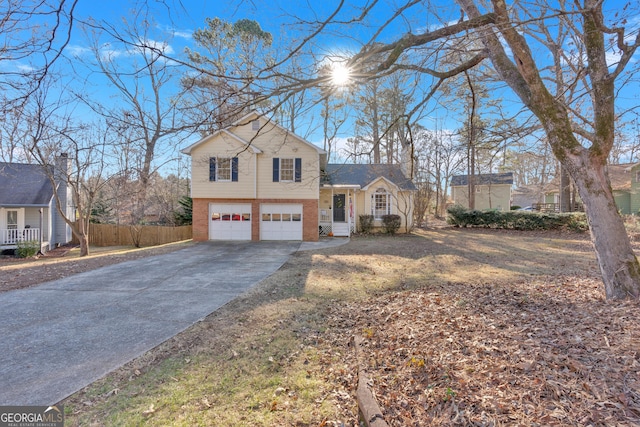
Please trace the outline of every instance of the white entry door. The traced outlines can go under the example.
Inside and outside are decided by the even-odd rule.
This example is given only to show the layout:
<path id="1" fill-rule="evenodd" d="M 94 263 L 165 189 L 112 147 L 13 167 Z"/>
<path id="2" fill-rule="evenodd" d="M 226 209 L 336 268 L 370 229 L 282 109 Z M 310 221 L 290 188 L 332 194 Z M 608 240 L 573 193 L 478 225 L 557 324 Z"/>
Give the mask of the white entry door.
<path id="1" fill-rule="evenodd" d="M 260 236 L 261 240 L 302 240 L 303 235 L 302 231 L 303 227 L 302 208 L 302 204 L 261 204 Z"/>
<path id="2" fill-rule="evenodd" d="M 209 240 L 251 240 L 251 204 L 221 204 L 211 203 L 209 206 Z"/>

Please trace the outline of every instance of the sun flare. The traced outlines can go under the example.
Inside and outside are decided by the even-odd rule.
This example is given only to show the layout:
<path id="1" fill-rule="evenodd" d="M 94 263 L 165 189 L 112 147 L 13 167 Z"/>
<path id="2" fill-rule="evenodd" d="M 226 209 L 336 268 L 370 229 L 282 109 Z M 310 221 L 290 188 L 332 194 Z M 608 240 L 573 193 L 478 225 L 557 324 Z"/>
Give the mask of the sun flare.
<path id="1" fill-rule="evenodd" d="M 331 80 L 333 85 L 339 87 L 346 86 L 351 80 L 351 71 L 348 67 L 343 64 L 339 63 L 333 63 L 331 70 Z"/>

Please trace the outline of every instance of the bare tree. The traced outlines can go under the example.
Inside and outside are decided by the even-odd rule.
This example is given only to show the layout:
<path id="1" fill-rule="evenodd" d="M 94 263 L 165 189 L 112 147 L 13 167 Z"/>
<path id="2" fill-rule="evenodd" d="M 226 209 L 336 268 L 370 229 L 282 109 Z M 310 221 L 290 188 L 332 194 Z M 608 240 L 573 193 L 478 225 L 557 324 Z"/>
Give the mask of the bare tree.
<path id="1" fill-rule="evenodd" d="M 134 185 L 130 224 L 137 225 L 144 221 L 147 202 L 147 193 L 153 173 L 160 166 L 155 163 L 160 154 L 167 161 L 175 150 L 184 132 L 192 129 L 192 125 L 186 122 L 178 107 L 180 102 L 180 92 L 174 89 L 179 77 L 178 64 L 164 58 L 160 53 L 170 49 L 168 42 L 154 41 L 148 33 L 153 24 L 145 21 L 128 25 L 122 33 L 127 35 L 127 40 L 111 40 L 106 50 L 100 34 L 94 35 L 92 48 L 97 69 L 116 90 L 115 96 L 122 102 L 107 104 L 84 98 L 86 103 L 107 120 L 114 129 L 118 129 L 122 139 L 117 146 L 127 164 L 122 166 L 127 170 L 127 185 Z M 124 54 L 128 59 L 121 59 Z"/>
<path id="2" fill-rule="evenodd" d="M 0 32 L 3 36 L 2 48 L 0 48 L 0 91 L 4 93 L 0 99 L 0 110 L 5 114 L 25 103 L 29 97 L 37 91 L 45 81 L 55 63 L 59 60 L 71 37 L 71 30 L 75 21 L 74 12 L 78 0 L 46 0 L 34 2 L 25 0 L 0 1 Z"/>
<path id="3" fill-rule="evenodd" d="M 86 124 L 75 121 L 73 105 L 63 98 L 48 94 L 54 82 L 48 77 L 32 95 L 25 106 L 21 122 L 25 127 L 24 134 L 28 136 L 25 140 L 23 148 L 35 162 L 41 165 L 56 192 L 55 200 L 56 210 L 80 243 L 80 256 L 89 255 L 89 226 L 91 213 L 99 191 L 106 181 L 110 163 L 105 157 L 108 145 L 113 144 L 112 132 L 98 124 Z"/>

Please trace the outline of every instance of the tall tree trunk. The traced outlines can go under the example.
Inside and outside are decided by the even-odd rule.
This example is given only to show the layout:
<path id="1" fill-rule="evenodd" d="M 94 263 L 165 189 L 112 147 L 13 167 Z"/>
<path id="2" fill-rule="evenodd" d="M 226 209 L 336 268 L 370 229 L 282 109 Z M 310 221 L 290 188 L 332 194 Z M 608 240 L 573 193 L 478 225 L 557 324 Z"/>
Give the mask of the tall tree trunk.
<path id="1" fill-rule="evenodd" d="M 594 245 L 597 259 L 601 272 L 605 288 L 607 299 L 640 298 L 640 266 L 631 246 L 622 219 L 617 210 L 609 179 L 603 166 L 590 161 L 588 165 L 579 166 L 580 173 L 574 174 L 573 179 L 585 206 L 592 241 Z"/>
<path id="2" fill-rule="evenodd" d="M 572 211 L 571 191 L 570 184 L 570 177 L 566 168 L 560 163 L 560 187 L 559 192 L 560 212 L 568 212 Z"/>
<path id="3" fill-rule="evenodd" d="M 378 113 L 378 106 L 377 87 L 373 93 L 372 108 L 372 127 L 373 149 L 373 163 L 377 164 L 381 163 L 380 140 L 379 120 Z"/>
<path id="4" fill-rule="evenodd" d="M 87 234 L 83 234 L 79 236 L 80 248 L 80 252 L 79 256 L 81 257 L 89 255 L 89 247 L 88 236 Z"/>
<path id="5" fill-rule="evenodd" d="M 491 0 L 495 15 L 495 27 L 481 30 L 481 36 L 493 64 L 506 82 L 530 110 L 539 118 L 555 156 L 567 169 L 577 188 L 586 210 L 592 240 L 601 272 L 607 298 L 640 298 L 640 264 L 632 249 L 621 218 L 616 207 L 605 166 L 615 138 L 615 80 L 618 74 L 612 74 L 607 59 L 607 47 L 603 25 L 602 2 L 598 0 L 585 0 L 580 12 L 583 28 L 580 34 L 587 60 L 585 71 L 588 75 L 591 86 L 589 93 L 593 105 L 591 118 L 592 130 L 588 131 L 590 144 L 586 146 L 581 144 L 574 133 L 574 125 L 570 118 L 570 108 L 548 90 L 525 37 L 512 22 L 510 13 L 505 0 Z M 456 0 L 472 18 L 480 16 L 480 11 L 473 0 Z M 630 60 L 636 49 L 635 45 L 622 50 L 622 57 L 614 72 L 619 73 Z M 510 47 L 511 57 L 505 52 L 504 42 Z"/>

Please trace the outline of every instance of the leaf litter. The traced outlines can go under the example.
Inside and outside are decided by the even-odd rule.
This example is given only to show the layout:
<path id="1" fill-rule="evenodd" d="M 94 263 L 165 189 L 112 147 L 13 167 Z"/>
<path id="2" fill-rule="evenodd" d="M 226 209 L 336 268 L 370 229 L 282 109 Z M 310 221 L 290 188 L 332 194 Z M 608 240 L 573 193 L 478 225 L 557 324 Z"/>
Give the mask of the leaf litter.
<path id="1" fill-rule="evenodd" d="M 586 269 L 587 273 L 524 276 L 512 281 L 495 280 L 455 281 L 432 284 L 421 288 L 381 294 L 363 302 L 335 304 L 331 316 L 336 325 L 348 325 L 342 332 L 362 336 L 366 370 L 371 380 L 371 389 L 381 408 L 386 422 L 392 426 L 493 426 L 506 425 L 539 426 L 640 426 L 640 329 L 637 322 L 640 305 L 637 301 L 604 301 L 601 281 L 594 269 Z M 567 261 L 565 271 L 571 270 L 571 263 Z"/>

